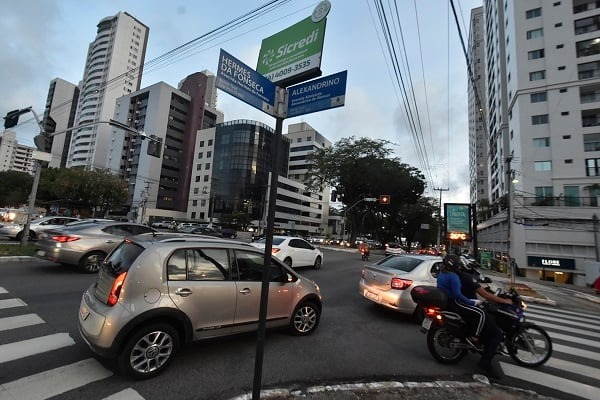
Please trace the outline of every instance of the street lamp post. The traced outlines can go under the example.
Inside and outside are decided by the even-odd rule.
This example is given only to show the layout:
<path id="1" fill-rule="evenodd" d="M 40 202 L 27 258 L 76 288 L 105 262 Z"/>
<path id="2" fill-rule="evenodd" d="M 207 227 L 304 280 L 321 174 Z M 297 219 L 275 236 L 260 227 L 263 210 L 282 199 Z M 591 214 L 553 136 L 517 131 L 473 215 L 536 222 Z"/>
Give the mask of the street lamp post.
<path id="1" fill-rule="evenodd" d="M 362 198 L 357 201 L 352 205 L 346 209 L 344 211 L 343 223 L 342 236 L 342 241 L 345 242 L 346 222 L 346 220 L 347 212 L 363 201 L 368 202 L 374 202 L 378 200 L 376 198 L 368 197 L 364 197 L 366 198 Z"/>

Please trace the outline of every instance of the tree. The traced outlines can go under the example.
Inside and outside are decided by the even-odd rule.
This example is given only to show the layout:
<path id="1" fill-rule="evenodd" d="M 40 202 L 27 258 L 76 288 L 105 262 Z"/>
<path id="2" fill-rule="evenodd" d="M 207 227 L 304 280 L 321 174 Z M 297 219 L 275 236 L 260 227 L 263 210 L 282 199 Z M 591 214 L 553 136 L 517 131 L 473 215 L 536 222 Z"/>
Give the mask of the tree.
<path id="1" fill-rule="evenodd" d="M 5 206 L 19 207 L 21 205 L 26 203 L 32 188 L 33 181 L 33 177 L 25 172 L 15 171 L 2 171 L 0 174 L 0 206 L 4 207 Z"/>

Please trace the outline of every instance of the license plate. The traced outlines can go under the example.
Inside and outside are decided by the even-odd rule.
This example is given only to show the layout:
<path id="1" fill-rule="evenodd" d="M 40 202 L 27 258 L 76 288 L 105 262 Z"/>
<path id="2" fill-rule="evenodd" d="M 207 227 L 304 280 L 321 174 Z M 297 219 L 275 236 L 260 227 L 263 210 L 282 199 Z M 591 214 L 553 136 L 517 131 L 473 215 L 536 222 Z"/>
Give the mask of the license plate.
<path id="1" fill-rule="evenodd" d="M 379 301 L 379 295 L 376 294 L 365 290 L 365 297 L 366 297 L 370 299 L 375 301 Z"/>
<path id="2" fill-rule="evenodd" d="M 36 255 L 41 257 L 45 256 L 45 251 L 39 250 L 36 253 Z"/>
<path id="3" fill-rule="evenodd" d="M 433 321 L 429 318 L 424 318 L 422 322 L 422 328 L 426 330 L 429 330 L 431 326 L 432 322 Z"/>
<path id="4" fill-rule="evenodd" d="M 80 316 L 82 320 L 86 320 L 90 313 L 86 306 L 82 305 L 80 308 Z"/>

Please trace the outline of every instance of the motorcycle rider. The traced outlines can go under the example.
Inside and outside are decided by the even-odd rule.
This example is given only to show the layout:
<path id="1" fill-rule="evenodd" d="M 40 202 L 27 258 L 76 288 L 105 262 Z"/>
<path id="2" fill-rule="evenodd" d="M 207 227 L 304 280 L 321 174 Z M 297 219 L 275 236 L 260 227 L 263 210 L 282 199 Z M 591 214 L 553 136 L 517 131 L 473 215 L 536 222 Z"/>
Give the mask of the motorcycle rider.
<path id="1" fill-rule="evenodd" d="M 368 244 L 365 242 L 361 242 L 358 247 L 359 252 L 363 257 L 363 259 L 368 259 L 370 252 Z"/>
<path id="2" fill-rule="evenodd" d="M 469 330 L 466 340 L 471 346 L 483 352 L 478 366 L 492 377 L 497 378 L 502 377 L 492 363 L 496 350 L 502 339 L 502 332 L 482 308 L 478 306 L 483 302 L 477 298 L 477 289 L 473 292 L 476 281 L 474 277 L 470 278 L 470 282 L 466 282 L 469 278 L 465 277 L 465 291 L 469 296 L 464 295 L 463 286 L 459 272 L 463 265 L 459 257 L 453 254 L 447 254 L 443 260 L 444 267 L 437 277 L 437 287 L 444 291 L 448 297 L 448 309 L 457 313 L 465 319 Z M 511 302 L 507 299 L 502 299 L 493 295 L 489 300 L 500 302 Z M 483 349 L 480 343 L 480 336 L 483 344 Z M 481 291 L 486 290 L 480 287 Z M 481 296 L 487 298 L 485 294 Z"/>

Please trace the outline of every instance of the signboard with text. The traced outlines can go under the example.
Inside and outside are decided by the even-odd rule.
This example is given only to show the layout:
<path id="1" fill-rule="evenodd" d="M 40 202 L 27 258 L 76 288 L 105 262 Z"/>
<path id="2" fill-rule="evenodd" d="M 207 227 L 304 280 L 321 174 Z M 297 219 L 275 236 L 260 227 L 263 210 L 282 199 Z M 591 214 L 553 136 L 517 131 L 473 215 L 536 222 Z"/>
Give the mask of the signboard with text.
<path id="1" fill-rule="evenodd" d="M 275 115 L 275 101 L 276 87 L 273 83 L 233 56 L 221 49 L 217 74 L 216 87 L 260 110 L 271 115 Z"/>
<path id="2" fill-rule="evenodd" d="M 309 17 L 263 40 L 261 46 L 256 71 L 281 87 L 286 87 L 291 84 L 297 83 L 321 75 L 320 65 L 325 31 L 326 17 L 314 23 L 313 18 Z"/>
<path id="3" fill-rule="evenodd" d="M 444 215 L 446 236 L 451 239 L 455 239 L 470 240 L 472 232 L 471 227 L 472 226 L 471 219 L 471 204 L 445 203 L 444 206 Z"/>
<path id="4" fill-rule="evenodd" d="M 344 106 L 345 98 L 347 75 L 347 70 L 339 73 L 322 78 L 296 85 L 288 88 L 287 118 L 337 107 Z"/>

